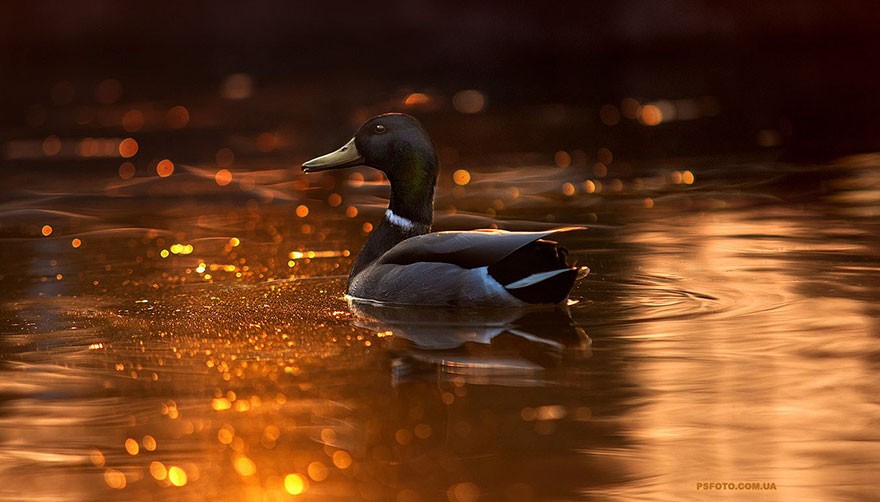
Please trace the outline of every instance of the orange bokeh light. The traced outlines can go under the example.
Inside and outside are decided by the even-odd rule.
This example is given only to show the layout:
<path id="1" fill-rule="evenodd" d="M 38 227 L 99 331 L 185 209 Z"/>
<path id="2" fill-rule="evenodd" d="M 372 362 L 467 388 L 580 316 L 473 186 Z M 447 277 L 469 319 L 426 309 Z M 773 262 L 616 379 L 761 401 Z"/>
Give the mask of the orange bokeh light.
<path id="1" fill-rule="evenodd" d="M 484 94 L 477 90 L 470 89 L 457 92 L 452 98 L 453 106 L 458 112 L 466 114 L 473 114 L 478 113 L 484 110 L 486 103 L 486 98 Z"/>
<path id="2" fill-rule="evenodd" d="M 364 185 L 365 181 L 363 174 L 358 172 L 355 172 L 350 175 L 348 180 L 349 184 L 353 187 L 358 188 Z"/>
<path id="3" fill-rule="evenodd" d="M 229 185 L 232 181 L 232 174 L 229 170 L 225 169 L 220 169 L 215 175 L 215 182 L 220 186 L 224 186 Z"/>
<path id="4" fill-rule="evenodd" d="M 463 169 L 458 169 L 453 174 L 453 178 L 454 182 L 458 185 L 467 185 L 471 180 L 471 175 L 467 170 Z"/>
<path id="5" fill-rule="evenodd" d="M 190 122 L 190 115 L 188 110 L 186 107 L 178 105 L 171 108 L 166 115 L 166 122 L 170 128 L 179 129 L 184 127 Z"/>
<path id="6" fill-rule="evenodd" d="M 125 475 L 120 471 L 113 469 L 107 469 L 104 474 L 104 480 L 108 486 L 114 489 L 123 489 L 127 486 L 127 481 Z"/>
<path id="7" fill-rule="evenodd" d="M 351 455 L 347 452 L 343 450 L 340 450 L 333 453 L 332 460 L 335 466 L 340 469 L 346 469 L 351 466 L 352 462 Z"/>
<path id="8" fill-rule="evenodd" d="M 326 466 L 322 463 L 317 461 L 309 463 L 307 470 L 309 477 L 316 481 L 321 481 L 325 480 L 329 476 L 329 472 Z"/>
<path id="9" fill-rule="evenodd" d="M 124 158 L 130 158 L 137 154 L 139 146 L 136 140 L 132 138 L 124 138 L 120 143 L 118 149 L 120 155 Z"/>
<path id="10" fill-rule="evenodd" d="M 298 474 L 291 474 L 284 477 L 284 484 L 285 490 L 292 495 L 298 495 L 304 492 L 308 487 L 308 482 L 306 478 Z"/>
<path id="11" fill-rule="evenodd" d="M 156 168 L 157 174 L 161 177 L 167 177 L 174 173 L 174 166 L 173 162 L 167 159 L 163 159 L 158 163 Z"/>
<path id="12" fill-rule="evenodd" d="M 570 166 L 572 161 L 571 155 L 565 151 L 557 151 L 554 156 L 554 162 L 558 167 L 563 168 Z"/>
<path id="13" fill-rule="evenodd" d="M 182 468 L 175 466 L 171 466 L 167 471 L 167 476 L 172 485 L 179 487 L 186 485 L 188 480 L 186 472 Z"/>
<path id="14" fill-rule="evenodd" d="M 61 150 L 62 144 L 58 136 L 54 135 L 50 135 L 43 140 L 42 147 L 43 153 L 48 156 L 53 156 L 58 154 Z"/>
<path id="15" fill-rule="evenodd" d="M 408 106 L 422 105 L 430 103 L 430 97 L 423 93 L 412 93 L 407 96 L 404 101 L 404 104 Z"/>
<path id="16" fill-rule="evenodd" d="M 119 168 L 118 173 L 121 179 L 126 180 L 133 178 L 136 172 L 136 168 L 134 164 L 130 162 L 123 162 Z"/>
<path id="17" fill-rule="evenodd" d="M 642 124 L 649 126 L 655 126 L 661 123 L 663 119 L 663 115 L 660 109 L 654 105 L 646 105 L 642 107 L 639 119 Z"/>

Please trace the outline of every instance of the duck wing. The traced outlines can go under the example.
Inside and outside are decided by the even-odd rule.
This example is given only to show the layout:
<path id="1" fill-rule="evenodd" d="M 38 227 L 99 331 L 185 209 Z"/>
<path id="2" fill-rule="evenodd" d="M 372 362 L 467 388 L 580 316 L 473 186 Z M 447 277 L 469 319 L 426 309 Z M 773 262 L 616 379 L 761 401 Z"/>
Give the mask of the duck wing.
<path id="1" fill-rule="evenodd" d="M 425 234 L 407 239 L 398 244 L 379 258 L 378 262 L 382 264 L 409 265 L 420 262 L 436 262 L 452 264 L 467 269 L 491 266 L 499 262 L 524 246 L 556 233 L 584 229 L 584 227 L 564 227 L 545 231 L 525 232 L 513 232 L 500 230 L 450 231 Z"/>
<path id="2" fill-rule="evenodd" d="M 567 227 L 537 232 L 510 232 L 497 230 L 457 232 L 439 232 L 409 238 L 393 247 L 350 283 L 349 293 L 356 298 L 407 304 L 475 306 L 490 306 L 559 303 L 567 297 L 578 274 L 566 261 L 567 251 L 555 242 L 543 239 L 555 233 L 584 228 L 580 227 Z"/>

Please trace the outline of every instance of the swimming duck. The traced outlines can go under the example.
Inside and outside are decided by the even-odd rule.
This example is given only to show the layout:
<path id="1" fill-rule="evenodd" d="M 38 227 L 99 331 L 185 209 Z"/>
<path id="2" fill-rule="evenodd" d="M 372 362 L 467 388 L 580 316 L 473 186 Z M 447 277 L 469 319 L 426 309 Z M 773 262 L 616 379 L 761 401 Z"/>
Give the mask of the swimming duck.
<path id="1" fill-rule="evenodd" d="M 434 189 L 438 174 L 438 161 L 432 142 L 420 123 L 408 114 L 390 113 L 371 118 L 360 127 L 352 139 L 338 150 L 303 163 L 302 170 L 307 173 L 358 166 L 368 166 L 382 171 L 391 184 L 390 202 L 382 221 L 376 226 L 354 262 L 347 285 L 349 299 L 392 304 L 474 307 L 500 307 L 560 303 L 566 300 L 579 274 L 577 269 L 566 262 L 567 251 L 555 242 L 544 239 L 552 234 L 573 229 L 566 228 L 534 232 L 513 232 L 494 230 L 431 232 Z"/>

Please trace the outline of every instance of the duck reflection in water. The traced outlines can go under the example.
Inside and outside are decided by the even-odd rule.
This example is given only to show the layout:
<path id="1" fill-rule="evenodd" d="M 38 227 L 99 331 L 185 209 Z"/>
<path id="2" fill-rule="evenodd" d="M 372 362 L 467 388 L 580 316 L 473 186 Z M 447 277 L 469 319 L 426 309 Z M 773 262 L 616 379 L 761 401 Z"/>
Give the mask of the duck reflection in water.
<path id="1" fill-rule="evenodd" d="M 428 377 L 446 379 L 463 378 L 466 382 L 476 384 L 539 385 L 541 372 L 560 366 L 565 360 L 582 360 L 591 356 L 591 341 L 582 328 L 574 325 L 567 307 L 476 309 L 400 306 L 392 306 L 349 299 L 349 306 L 357 326 L 388 333 L 387 348 L 392 357 L 392 377 L 394 385 L 413 379 Z"/>

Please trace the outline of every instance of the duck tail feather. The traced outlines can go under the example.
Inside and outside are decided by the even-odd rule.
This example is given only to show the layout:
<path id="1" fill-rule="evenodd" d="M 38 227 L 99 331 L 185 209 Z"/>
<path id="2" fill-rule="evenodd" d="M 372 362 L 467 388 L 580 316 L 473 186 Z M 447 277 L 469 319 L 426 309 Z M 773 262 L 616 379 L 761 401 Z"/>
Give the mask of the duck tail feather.
<path id="1" fill-rule="evenodd" d="M 533 274 L 525 278 L 504 286 L 510 294 L 522 301 L 531 304 L 558 304 L 566 299 L 574 284 L 577 274 L 577 268 L 567 268 Z"/>
<path id="2" fill-rule="evenodd" d="M 534 285 L 562 273 L 570 271 L 570 269 L 561 269 L 532 274 L 509 284 L 504 285 L 505 289 L 509 290 L 522 288 Z"/>

